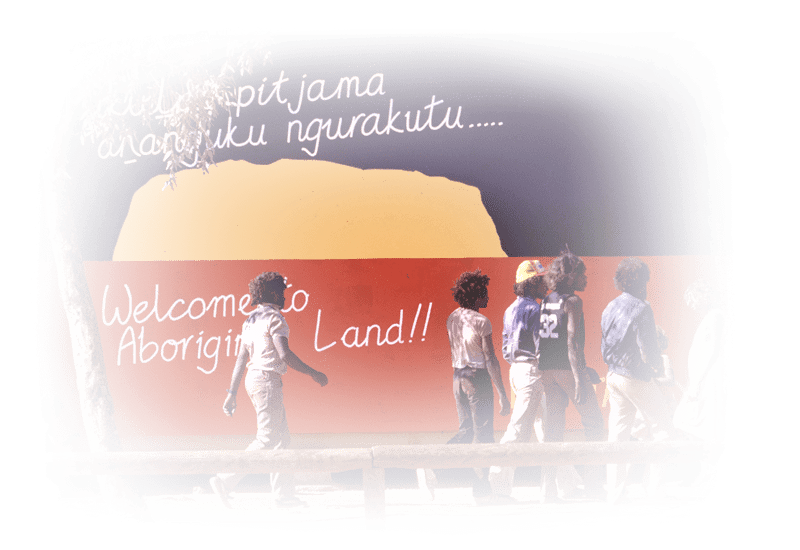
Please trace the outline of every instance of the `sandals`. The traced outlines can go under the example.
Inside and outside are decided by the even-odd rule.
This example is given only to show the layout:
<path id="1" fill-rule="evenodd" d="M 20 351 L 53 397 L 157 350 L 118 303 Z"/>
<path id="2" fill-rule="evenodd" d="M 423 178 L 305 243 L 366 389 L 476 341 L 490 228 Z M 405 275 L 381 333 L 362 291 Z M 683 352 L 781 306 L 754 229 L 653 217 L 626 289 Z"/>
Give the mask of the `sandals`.
<path id="1" fill-rule="evenodd" d="M 501 495 L 496 493 L 492 493 L 483 497 L 475 497 L 475 504 L 479 506 L 504 506 L 510 504 L 523 504 L 513 497 L 506 495 Z"/>

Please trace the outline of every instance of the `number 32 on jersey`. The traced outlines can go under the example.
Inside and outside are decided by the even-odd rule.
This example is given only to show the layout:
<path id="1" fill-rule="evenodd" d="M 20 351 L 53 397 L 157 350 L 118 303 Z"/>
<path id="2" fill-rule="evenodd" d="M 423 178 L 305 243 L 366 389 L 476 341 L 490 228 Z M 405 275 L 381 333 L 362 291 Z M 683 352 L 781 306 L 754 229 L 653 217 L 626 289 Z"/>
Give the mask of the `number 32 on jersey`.
<path id="1" fill-rule="evenodd" d="M 558 316 L 552 313 L 550 314 L 545 313 L 540 315 L 540 327 L 539 334 L 541 338 L 558 338 L 559 336 L 557 330 Z"/>

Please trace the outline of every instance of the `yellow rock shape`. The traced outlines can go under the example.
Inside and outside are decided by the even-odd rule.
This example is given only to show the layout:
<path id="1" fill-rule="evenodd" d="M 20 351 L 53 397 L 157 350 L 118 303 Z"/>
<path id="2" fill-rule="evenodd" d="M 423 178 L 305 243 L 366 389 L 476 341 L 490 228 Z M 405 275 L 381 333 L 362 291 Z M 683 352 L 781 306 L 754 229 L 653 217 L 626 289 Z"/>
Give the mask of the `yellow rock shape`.
<path id="1" fill-rule="evenodd" d="M 320 259 L 490 257 L 505 256 L 493 222 L 483 206 L 478 189 L 440 177 L 429 177 L 417 172 L 397 170 L 364 170 L 319 160 L 281 160 L 265 166 L 239 161 L 221 162 L 204 176 L 200 170 L 188 170 L 179 174 L 176 189 L 162 188 L 167 176 L 156 176 L 135 193 L 114 252 L 113 260 Z"/>

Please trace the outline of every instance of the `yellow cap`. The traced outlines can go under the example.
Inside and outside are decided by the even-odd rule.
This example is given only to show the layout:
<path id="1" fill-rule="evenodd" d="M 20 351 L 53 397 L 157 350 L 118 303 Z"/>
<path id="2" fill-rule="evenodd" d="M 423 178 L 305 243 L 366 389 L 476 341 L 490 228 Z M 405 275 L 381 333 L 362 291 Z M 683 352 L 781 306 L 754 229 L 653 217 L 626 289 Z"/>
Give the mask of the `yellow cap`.
<path id="1" fill-rule="evenodd" d="M 516 274 L 516 283 L 521 283 L 535 276 L 543 276 L 545 273 L 545 269 L 539 260 L 526 260 L 521 263 L 518 268 Z"/>

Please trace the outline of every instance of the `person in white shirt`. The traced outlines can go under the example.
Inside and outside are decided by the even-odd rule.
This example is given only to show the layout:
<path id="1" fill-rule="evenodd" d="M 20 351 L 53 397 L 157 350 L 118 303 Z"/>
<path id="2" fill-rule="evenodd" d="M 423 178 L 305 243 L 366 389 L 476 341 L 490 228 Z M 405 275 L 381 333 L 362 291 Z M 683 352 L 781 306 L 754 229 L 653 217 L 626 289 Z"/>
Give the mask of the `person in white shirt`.
<path id="1" fill-rule="evenodd" d="M 282 377 L 287 371 L 287 367 L 308 375 L 322 387 L 328 383 L 327 376 L 304 363 L 289 347 L 289 327 L 281 311 L 285 304 L 284 294 L 286 286 L 283 276 L 275 272 L 264 272 L 249 283 L 251 302 L 256 308 L 243 324 L 239 352 L 234 368 L 230 387 L 223 405 L 223 411 L 228 417 L 235 413 L 237 392 L 246 367 L 245 388 L 256 411 L 257 431 L 255 439 L 246 450 L 283 449 L 289 445 L 290 437 L 283 400 Z M 270 475 L 276 507 L 288 507 L 304 505 L 294 494 L 294 480 L 291 474 L 277 472 Z M 212 477 L 210 481 L 212 488 L 226 506 L 230 506 L 227 493 L 243 478 L 244 474 L 223 473 Z"/>
<path id="2" fill-rule="evenodd" d="M 688 385 L 674 413 L 673 421 L 676 428 L 687 438 L 705 442 L 707 453 L 692 476 L 694 485 L 705 487 L 713 478 L 716 465 L 723 447 L 725 431 L 724 417 L 725 407 L 725 367 L 728 361 L 725 345 L 726 333 L 726 304 L 716 285 L 704 279 L 698 279 L 685 291 L 684 298 L 687 305 L 702 315 L 702 319 L 694 334 L 687 360 Z"/>
<path id="3" fill-rule="evenodd" d="M 447 443 L 494 443 L 493 419 L 494 411 L 492 384 L 496 388 L 500 403 L 500 414 L 504 416 L 510 413 L 510 404 L 503 384 L 500 366 L 493 347 L 491 321 L 477 310 L 488 306 L 488 277 L 478 270 L 461 274 L 452 290 L 454 299 L 460 306 L 448 316 L 447 326 L 450 343 L 453 369 L 453 389 L 459 422 L 458 433 Z M 477 478 L 473 486 L 473 495 L 478 498 L 491 496 L 491 490 L 488 480 L 488 469 L 476 469 Z"/>

